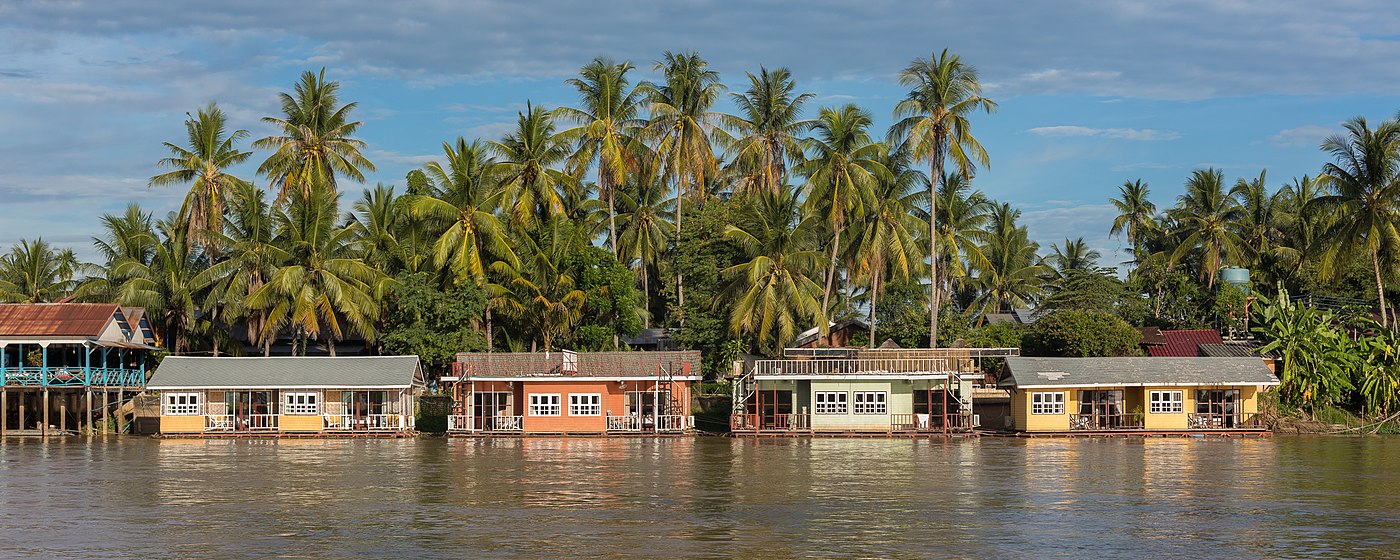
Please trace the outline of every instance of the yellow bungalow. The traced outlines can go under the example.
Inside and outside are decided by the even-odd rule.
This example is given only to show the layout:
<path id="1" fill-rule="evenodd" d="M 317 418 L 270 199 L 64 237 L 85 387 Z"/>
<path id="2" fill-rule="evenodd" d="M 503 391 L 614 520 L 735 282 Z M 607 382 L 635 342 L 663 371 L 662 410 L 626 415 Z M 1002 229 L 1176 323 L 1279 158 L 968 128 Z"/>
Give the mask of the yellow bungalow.
<path id="1" fill-rule="evenodd" d="M 165 358 L 150 379 L 146 389 L 160 393 L 160 432 L 166 435 L 277 434 L 405 434 L 413 431 L 417 398 L 425 387 L 420 360 L 414 356 L 358 357 L 195 357 L 173 356 Z"/>
<path id="2" fill-rule="evenodd" d="M 1087 434 L 1091 433 L 1238 432 L 1264 432 L 1257 418 L 1259 394 L 1279 383 L 1259 357 L 1206 357 L 1184 358 L 1143 357 L 1100 358 L 1055 358 L 1007 357 L 1002 385 L 1011 391 L 1014 430 L 1029 433 Z"/>

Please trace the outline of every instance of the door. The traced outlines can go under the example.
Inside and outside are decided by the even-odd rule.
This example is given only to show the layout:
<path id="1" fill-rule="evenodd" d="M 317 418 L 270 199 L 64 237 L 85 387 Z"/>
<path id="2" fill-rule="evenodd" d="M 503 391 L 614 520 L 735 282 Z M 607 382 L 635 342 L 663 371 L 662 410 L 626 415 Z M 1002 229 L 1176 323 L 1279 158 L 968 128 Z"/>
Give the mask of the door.
<path id="1" fill-rule="evenodd" d="M 1212 389 L 1210 390 L 1197 390 L 1196 412 L 1200 422 L 1208 427 L 1225 428 L 1235 428 L 1241 425 L 1240 404 L 1240 391 L 1236 389 Z"/>
<path id="2" fill-rule="evenodd" d="M 234 431 L 254 431 L 275 429 L 277 425 L 273 418 L 274 412 L 273 407 L 274 399 L 271 391 L 227 391 L 225 395 L 225 405 L 232 418 Z"/>
<path id="3" fill-rule="evenodd" d="M 1083 392 L 1080 408 L 1080 414 L 1086 416 L 1090 427 L 1101 429 L 1114 429 L 1123 427 L 1124 423 L 1123 410 L 1123 391 L 1117 390 L 1095 390 Z"/>
<path id="4" fill-rule="evenodd" d="M 513 416 L 511 404 L 511 393 L 503 392 L 479 392 L 474 395 L 472 415 L 475 429 L 493 429 L 493 418 L 503 416 Z"/>

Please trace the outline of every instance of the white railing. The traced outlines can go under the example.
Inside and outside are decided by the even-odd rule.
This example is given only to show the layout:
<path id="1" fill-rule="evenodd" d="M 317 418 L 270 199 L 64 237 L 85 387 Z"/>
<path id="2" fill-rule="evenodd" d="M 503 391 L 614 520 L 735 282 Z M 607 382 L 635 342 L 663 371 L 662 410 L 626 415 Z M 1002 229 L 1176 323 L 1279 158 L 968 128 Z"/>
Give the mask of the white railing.
<path id="1" fill-rule="evenodd" d="M 226 433 L 245 432 L 278 431 L 280 423 L 280 414 L 246 414 L 242 415 L 228 414 L 205 414 L 205 431 Z"/>
<path id="2" fill-rule="evenodd" d="M 471 417 L 464 415 L 449 415 L 447 421 L 447 430 L 450 432 L 473 431 L 473 427 L 471 421 Z"/>
<path id="3" fill-rule="evenodd" d="M 406 429 L 406 416 L 401 414 L 369 414 L 365 415 L 343 414 L 322 414 L 326 431 L 397 431 Z"/>
<path id="4" fill-rule="evenodd" d="M 225 414 L 207 414 L 205 417 L 205 432 L 233 432 L 235 425 L 233 415 Z"/>
<path id="5" fill-rule="evenodd" d="M 681 432 L 693 426 L 693 418 L 681 415 L 639 416 L 634 415 L 622 416 L 609 416 L 607 418 L 607 431 L 614 432 Z"/>
<path id="6" fill-rule="evenodd" d="M 950 373 L 957 373 L 956 360 L 944 358 L 896 358 L 892 359 L 823 359 L 801 360 L 757 360 L 754 371 L 758 376 L 775 375 L 862 375 L 895 373 L 918 375 L 946 375 Z"/>
<path id="7" fill-rule="evenodd" d="M 494 432 L 518 432 L 523 431 L 523 416 L 515 415 L 517 416 L 496 416 L 483 418 L 483 431 Z"/>

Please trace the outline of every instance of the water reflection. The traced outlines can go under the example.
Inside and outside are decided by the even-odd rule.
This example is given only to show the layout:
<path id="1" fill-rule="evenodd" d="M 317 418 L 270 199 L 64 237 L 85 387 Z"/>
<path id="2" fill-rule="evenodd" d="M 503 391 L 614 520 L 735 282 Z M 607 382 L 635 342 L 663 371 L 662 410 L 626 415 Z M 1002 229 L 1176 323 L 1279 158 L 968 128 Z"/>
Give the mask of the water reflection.
<path id="1" fill-rule="evenodd" d="M 0 442 L 0 530 L 4 556 L 81 557 L 605 557 L 644 556 L 773 558 L 811 556 L 905 557 L 1308 556 L 1382 557 L 1398 546 L 1400 439 L 1391 438 L 1151 439 L 736 439 L 710 438 L 413 440 L 170 440 L 109 437 L 92 439 L 13 439 Z"/>

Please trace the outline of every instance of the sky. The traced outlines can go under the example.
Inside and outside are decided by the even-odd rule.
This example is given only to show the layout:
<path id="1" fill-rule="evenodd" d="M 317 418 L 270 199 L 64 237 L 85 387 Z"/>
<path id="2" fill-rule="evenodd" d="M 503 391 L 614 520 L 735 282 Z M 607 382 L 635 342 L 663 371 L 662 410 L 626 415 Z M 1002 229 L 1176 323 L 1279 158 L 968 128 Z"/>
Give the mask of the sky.
<path id="1" fill-rule="evenodd" d="M 1317 145 L 1349 118 L 1388 119 L 1400 109 L 1400 10 L 1384 0 L 1315 2 L 1290 0 L 966 2 L 704 0 L 594 2 L 426 1 L 192 1 L 175 10 L 164 3 L 84 0 L 0 2 L 0 247 L 39 237 L 93 259 L 92 237 L 101 234 L 99 216 L 135 202 L 160 217 L 178 208 L 182 189 L 146 187 L 167 142 L 183 142 L 185 115 L 214 100 L 255 139 L 273 132 L 260 118 L 279 114 L 276 93 L 289 90 L 301 72 L 326 68 L 327 79 L 340 81 L 342 101 L 356 101 L 368 156 L 378 167 L 366 183 L 402 184 L 406 172 L 441 154 L 441 143 L 460 137 L 499 139 L 528 101 L 549 107 L 575 103 L 577 94 L 563 82 L 595 56 L 634 62 L 636 80 L 656 77 L 651 65 L 666 51 L 697 51 L 735 92 L 762 66 L 790 68 L 800 90 L 816 95 L 807 109 L 855 103 L 874 114 L 879 135 L 892 122 L 891 109 L 906 91 L 896 83 L 900 68 L 947 48 L 978 69 L 986 96 L 999 103 L 997 112 L 972 116 L 972 130 L 989 152 L 991 165 L 979 171 L 973 186 L 1023 210 L 1023 221 L 1044 248 L 1081 236 L 1110 261 L 1121 260 L 1124 241 L 1107 235 L 1114 215 L 1108 200 L 1126 180 L 1145 180 L 1158 206 L 1172 205 L 1193 168 L 1219 167 L 1229 182 L 1267 172 L 1267 183 L 1276 189 L 1304 174 L 1315 175 L 1326 158 Z M 266 154 L 257 153 L 235 173 L 265 184 L 253 171 Z M 361 185 L 342 185 L 347 200 L 358 197 Z"/>

